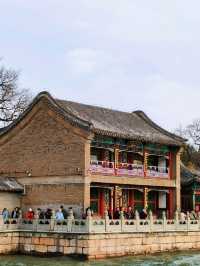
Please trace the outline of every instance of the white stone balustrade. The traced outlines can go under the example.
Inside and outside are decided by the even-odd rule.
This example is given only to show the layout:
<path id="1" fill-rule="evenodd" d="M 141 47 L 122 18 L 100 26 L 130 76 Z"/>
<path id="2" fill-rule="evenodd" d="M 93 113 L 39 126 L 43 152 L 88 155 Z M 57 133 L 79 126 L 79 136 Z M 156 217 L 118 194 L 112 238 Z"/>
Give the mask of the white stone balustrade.
<path id="1" fill-rule="evenodd" d="M 163 212 L 162 219 L 154 219 L 152 214 L 153 213 L 149 212 L 148 219 L 143 220 L 139 218 L 137 210 L 135 214 L 135 219 L 129 220 L 124 219 L 122 213 L 119 220 L 113 219 L 109 219 L 107 210 L 105 213 L 104 219 L 97 219 L 92 217 L 90 209 L 88 212 L 86 219 L 74 219 L 73 213 L 71 209 L 68 219 L 61 221 L 56 221 L 54 218 L 50 220 L 44 219 L 39 219 L 29 220 L 21 218 L 19 219 L 10 219 L 4 222 L 1 216 L 0 219 L 0 231 L 23 231 L 46 232 L 71 233 L 79 234 L 80 233 L 105 233 L 136 232 L 140 233 L 145 232 L 162 232 L 185 231 L 200 231 L 200 220 L 191 220 L 188 213 L 185 220 L 179 220 L 179 213 L 175 211 L 174 219 L 170 220 L 166 218 L 165 212 Z"/>

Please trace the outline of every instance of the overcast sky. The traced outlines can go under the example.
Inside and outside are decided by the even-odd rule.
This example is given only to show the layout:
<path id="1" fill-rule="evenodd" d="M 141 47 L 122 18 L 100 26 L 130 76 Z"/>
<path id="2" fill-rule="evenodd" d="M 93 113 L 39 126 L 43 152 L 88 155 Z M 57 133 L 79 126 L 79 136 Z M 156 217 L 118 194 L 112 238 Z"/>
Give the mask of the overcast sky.
<path id="1" fill-rule="evenodd" d="M 21 71 L 20 86 L 32 89 L 33 95 L 42 90 L 47 90 L 56 97 L 128 111 L 140 109 L 144 111 L 155 121 L 166 128 L 172 130 L 181 124 L 185 125 L 195 118 L 200 118 L 200 14 L 200 0 L 169 0 L 163 1 L 157 0 L 44 0 L 0 0 L 0 55 L 3 59 L 3 64 Z"/>

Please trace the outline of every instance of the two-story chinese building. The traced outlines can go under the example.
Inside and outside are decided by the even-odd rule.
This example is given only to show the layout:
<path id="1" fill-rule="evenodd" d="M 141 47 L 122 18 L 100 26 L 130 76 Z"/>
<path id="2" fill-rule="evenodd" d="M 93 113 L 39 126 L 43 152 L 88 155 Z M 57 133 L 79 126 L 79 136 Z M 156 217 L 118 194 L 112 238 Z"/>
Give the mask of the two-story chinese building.
<path id="1" fill-rule="evenodd" d="M 55 99 L 47 92 L 41 92 L 33 101 L 24 113 L 13 123 L 0 131 L 0 176 L 7 178 L 15 178 L 17 182 L 24 186 L 24 193 L 19 196 L 23 210 L 29 207 L 46 207 L 57 208 L 61 203 L 68 207 L 73 207 L 78 215 L 90 206 L 96 215 L 102 216 L 108 208 L 112 214 L 117 207 L 133 206 L 138 211 L 145 207 L 157 214 L 164 210 L 170 217 L 175 209 L 180 209 L 180 149 L 185 140 L 163 129 L 152 121 L 143 111 L 136 111 L 131 113 L 119 111 L 67 101 Z"/>

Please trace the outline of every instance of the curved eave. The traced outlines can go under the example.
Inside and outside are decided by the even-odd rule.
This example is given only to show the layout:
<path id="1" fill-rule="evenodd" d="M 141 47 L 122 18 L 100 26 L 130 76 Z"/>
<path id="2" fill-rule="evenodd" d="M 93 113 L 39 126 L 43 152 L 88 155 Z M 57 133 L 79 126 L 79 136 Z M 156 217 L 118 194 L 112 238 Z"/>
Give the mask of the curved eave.
<path id="1" fill-rule="evenodd" d="M 181 182 L 181 186 L 184 187 L 190 186 L 192 184 L 196 182 L 196 183 L 200 183 L 198 179 L 198 177 L 194 177 L 194 178 L 190 180 L 185 182 Z"/>
<path id="2" fill-rule="evenodd" d="M 181 186 L 184 187 L 189 186 L 195 182 L 200 183 L 199 179 L 199 175 L 196 173 L 194 172 L 196 171 L 191 170 L 181 162 Z"/>
<path id="3" fill-rule="evenodd" d="M 138 116 L 151 126 L 157 130 L 161 133 L 175 140 L 176 140 L 177 144 L 177 145 L 181 146 L 188 140 L 186 139 L 181 137 L 166 130 L 158 125 L 153 121 L 142 111 L 139 110 L 137 111 L 132 112 L 138 115 Z"/>
<path id="4" fill-rule="evenodd" d="M 48 92 L 44 91 L 38 94 L 29 105 L 25 111 L 14 121 L 9 125 L 5 127 L 0 129 L 0 136 L 2 136 L 6 134 L 18 125 L 31 111 L 38 102 L 42 99 L 46 99 L 48 102 L 49 106 L 59 113 L 73 125 L 76 125 L 88 131 L 89 131 L 93 128 L 92 124 L 76 116 L 72 113 L 65 110 L 58 104 Z"/>
<path id="5" fill-rule="evenodd" d="M 5 189 L 7 188 L 4 189 L 0 188 L 0 192 L 4 192 L 17 193 L 23 193 L 24 190 L 22 189 Z"/>
<path id="6" fill-rule="evenodd" d="M 95 127 L 92 131 L 97 134 L 103 135 L 106 136 L 120 138 L 132 140 L 140 142 L 146 142 L 158 144 L 164 144 L 170 146 L 176 147 L 180 147 L 182 144 L 183 143 L 177 143 L 177 141 L 170 141 L 172 142 L 166 141 L 163 140 L 163 141 L 145 137 L 140 136 L 136 135 L 119 134 L 119 133 L 111 131 L 104 130 L 96 128 Z"/>

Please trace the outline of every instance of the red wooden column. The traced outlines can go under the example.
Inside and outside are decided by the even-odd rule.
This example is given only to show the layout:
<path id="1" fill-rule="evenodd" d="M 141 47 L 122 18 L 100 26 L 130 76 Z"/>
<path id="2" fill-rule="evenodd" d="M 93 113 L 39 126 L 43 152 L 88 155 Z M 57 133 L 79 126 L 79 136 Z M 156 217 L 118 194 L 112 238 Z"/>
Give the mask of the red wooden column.
<path id="1" fill-rule="evenodd" d="M 171 150 L 169 153 L 169 179 L 172 179 L 173 177 L 173 158 Z"/>
<path id="2" fill-rule="evenodd" d="M 129 198 L 128 203 L 128 205 L 132 207 L 133 207 L 134 203 L 134 199 L 133 190 L 129 190 L 129 195 L 128 200 Z"/>
<path id="3" fill-rule="evenodd" d="M 114 210 L 114 188 L 111 188 L 110 193 L 110 212 L 113 218 Z"/>
<path id="4" fill-rule="evenodd" d="M 173 219 L 174 209 L 173 205 L 174 201 L 173 203 L 173 198 L 174 194 L 173 196 L 174 192 L 173 194 L 173 189 L 169 189 L 169 197 L 168 202 L 169 214 L 169 218 L 172 219 Z"/>
<path id="5" fill-rule="evenodd" d="M 113 213 L 115 212 L 117 205 L 116 207 L 117 203 L 116 201 L 117 199 L 117 190 L 116 186 L 114 186 L 113 193 Z"/>

